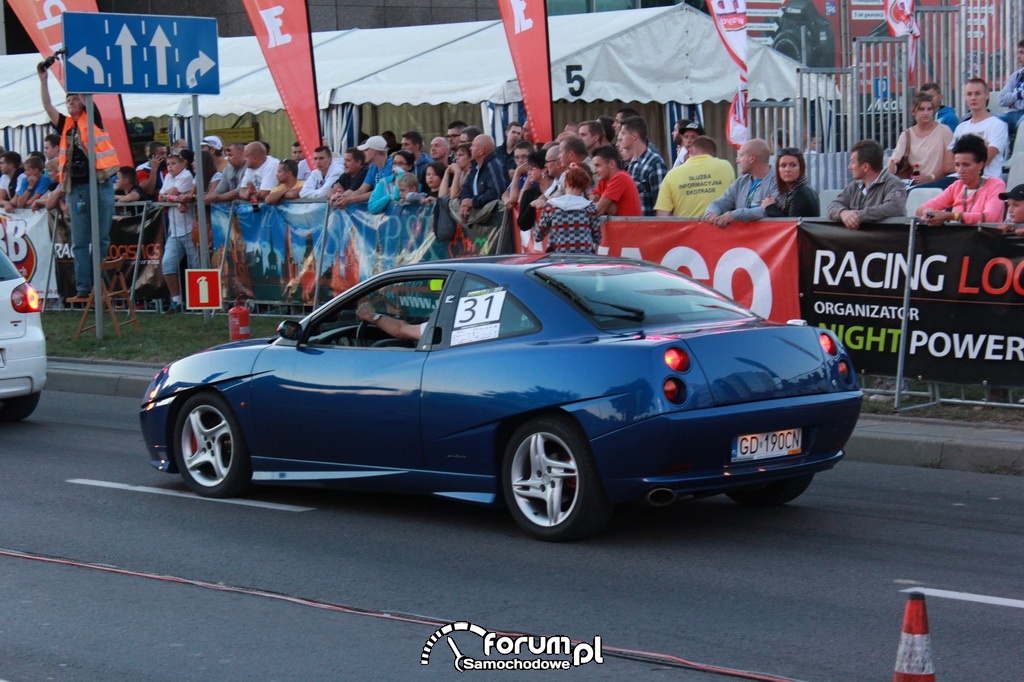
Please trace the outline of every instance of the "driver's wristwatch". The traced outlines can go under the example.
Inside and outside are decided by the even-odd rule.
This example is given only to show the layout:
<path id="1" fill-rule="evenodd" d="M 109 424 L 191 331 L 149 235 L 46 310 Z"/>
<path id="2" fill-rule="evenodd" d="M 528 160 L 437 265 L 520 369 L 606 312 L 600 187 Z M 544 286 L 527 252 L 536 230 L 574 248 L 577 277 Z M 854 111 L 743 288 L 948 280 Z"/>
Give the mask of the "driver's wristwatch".
<path id="1" fill-rule="evenodd" d="M 383 313 L 377 313 L 373 316 L 372 321 L 375 322 L 379 321 L 382 316 L 383 318 Z"/>

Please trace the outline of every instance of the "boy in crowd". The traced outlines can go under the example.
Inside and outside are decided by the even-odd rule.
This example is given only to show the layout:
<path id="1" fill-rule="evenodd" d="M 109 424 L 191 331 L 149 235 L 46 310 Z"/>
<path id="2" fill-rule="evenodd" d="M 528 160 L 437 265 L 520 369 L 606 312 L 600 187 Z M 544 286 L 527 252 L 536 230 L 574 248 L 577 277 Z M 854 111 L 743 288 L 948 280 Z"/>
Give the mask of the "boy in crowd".
<path id="1" fill-rule="evenodd" d="M 29 156 L 24 163 L 24 172 L 18 177 L 17 184 L 13 199 L 7 204 L 12 208 L 28 208 L 44 194 L 49 190 L 50 180 L 44 171 L 44 161 L 37 156 Z"/>
<path id="2" fill-rule="evenodd" d="M 1000 224 L 999 229 L 1004 232 L 1018 236 L 1024 236 L 1024 184 L 1019 184 L 1009 191 L 998 195 L 1000 199 L 1007 202 L 1007 222 Z"/>
<path id="3" fill-rule="evenodd" d="M 197 268 L 199 264 L 198 254 L 192 239 L 192 227 L 195 216 L 194 205 L 182 200 L 191 193 L 194 182 L 192 174 L 186 167 L 186 162 L 180 153 L 172 153 L 167 156 L 167 174 L 159 196 L 159 201 L 179 203 L 177 207 L 169 209 L 167 215 L 167 238 L 162 261 L 162 271 L 171 296 L 171 304 L 166 313 L 177 313 L 183 310 L 180 292 L 178 269 L 182 256 L 187 257 L 188 268 Z"/>
<path id="4" fill-rule="evenodd" d="M 134 167 L 129 166 L 121 166 L 117 172 L 115 187 L 115 215 L 137 215 L 143 213 L 144 207 L 138 206 L 130 207 L 117 205 L 125 203 L 145 201 L 145 192 L 137 183 L 137 174 Z"/>

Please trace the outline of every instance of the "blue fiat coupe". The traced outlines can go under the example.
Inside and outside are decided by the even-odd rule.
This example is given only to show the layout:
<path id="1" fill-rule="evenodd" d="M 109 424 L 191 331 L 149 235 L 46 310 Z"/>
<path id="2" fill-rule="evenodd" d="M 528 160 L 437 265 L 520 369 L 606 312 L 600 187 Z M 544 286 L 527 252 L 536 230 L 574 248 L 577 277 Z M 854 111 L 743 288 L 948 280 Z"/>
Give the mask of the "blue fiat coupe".
<path id="1" fill-rule="evenodd" d="M 366 491 L 432 494 L 479 504 L 506 505 L 521 528 L 541 540 L 564 541 L 593 535 L 605 525 L 617 504 L 638 501 L 661 506 L 682 497 L 723 493 L 744 506 L 769 506 L 787 503 L 805 491 L 815 474 L 835 466 L 856 423 L 862 397 L 849 356 L 832 333 L 802 323 L 774 324 L 673 270 L 639 261 L 549 254 L 421 263 L 384 272 L 337 296 L 301 321 L 283 321 L 276 338 L 225 345 L 178 360 L 161 370 L 145 394 L 140 422 L 153 467 L 181 475 L 191 491 L 210 497 L 238 496 L 254 482 L 329 486 Z"/>

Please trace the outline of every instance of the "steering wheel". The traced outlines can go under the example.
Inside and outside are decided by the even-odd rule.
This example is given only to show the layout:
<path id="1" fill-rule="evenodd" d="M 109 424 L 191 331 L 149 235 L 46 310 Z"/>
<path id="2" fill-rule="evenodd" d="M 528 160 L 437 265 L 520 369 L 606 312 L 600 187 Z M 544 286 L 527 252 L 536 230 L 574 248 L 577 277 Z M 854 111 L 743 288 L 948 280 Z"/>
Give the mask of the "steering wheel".
<path id="1" fill-rule="evenodd" d="M 361 319 L 356 330 L 354 339 L 357 346 L 363 346 L 367 345 L 368 328 L 370 323 Z"/>

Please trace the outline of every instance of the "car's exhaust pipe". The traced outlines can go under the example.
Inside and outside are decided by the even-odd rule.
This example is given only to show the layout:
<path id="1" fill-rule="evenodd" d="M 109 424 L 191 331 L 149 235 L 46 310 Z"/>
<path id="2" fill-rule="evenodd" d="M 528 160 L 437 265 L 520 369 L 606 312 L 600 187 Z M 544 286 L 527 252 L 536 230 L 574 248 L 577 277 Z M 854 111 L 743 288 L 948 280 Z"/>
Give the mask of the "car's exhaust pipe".
<path id="1" fill-rule="evenodd" d="M 668 488 L 655 488 L 648 492 L 645 499 L 649 505 L 658 507 L 669 505 L 676 501 L 676 496 L 675 492 Z"/>

